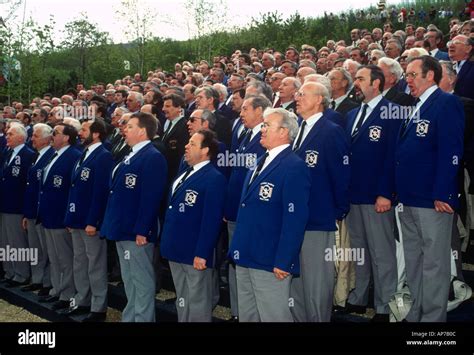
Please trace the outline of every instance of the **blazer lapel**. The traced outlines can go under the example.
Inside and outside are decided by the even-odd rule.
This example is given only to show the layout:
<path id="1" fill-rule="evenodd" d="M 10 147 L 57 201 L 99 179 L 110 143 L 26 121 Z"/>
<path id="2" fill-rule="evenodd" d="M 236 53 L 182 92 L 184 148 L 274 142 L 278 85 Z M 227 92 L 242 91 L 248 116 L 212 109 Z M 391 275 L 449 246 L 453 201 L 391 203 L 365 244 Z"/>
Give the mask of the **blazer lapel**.
<path id="1" fill-rule="evenodd" d="M 419 117 L 420 118 L 422 118 L 425 113 L 430 107 L 431 105 L 437 98 L 440 95 L 441 91 L 438 87 L 422 105 L 418 111 L 415 115 Z M 402 137 L 406 136 L 409 130 L 413 127 L 415 123 L 415 119 L 411 118 L 406 128 L 403 133 Z"/>
<path id="2" fill-rule="evenodd" d="M 372 111 L 371 113 L 362 125 L 357 135 L 354 137 L 353 142 L 355 142 L 360 138 L 370 125 L 380 114 L 380 108 L 385 102 L 385 101 L 382 97 L 382 99 Z M 351 129 L 352 131 L 352 126 Z"/>
<path id="3" fill-rule="evenodd" d="M 323 127 L 327 118 L 325 112 L 321 118 L 315 123 L 299 148 L 296 152 L 300 151 L 304 151 L 307 145 L 308 145 L 318 136 L 321 131 L 321 127 Z"/>
<path id="4" fill-rule="evenodd" d="M 172 187 L 170 190 L 171 201 L 173 201 L 178 195 L 178 191 L 185 190 L 189 184 L 203 177 L 204 174 L 212 167 L 212 163 L 209 162 L 209 163 L 187 178 L 179 188 L 173 196 L 172 191 Z"/>

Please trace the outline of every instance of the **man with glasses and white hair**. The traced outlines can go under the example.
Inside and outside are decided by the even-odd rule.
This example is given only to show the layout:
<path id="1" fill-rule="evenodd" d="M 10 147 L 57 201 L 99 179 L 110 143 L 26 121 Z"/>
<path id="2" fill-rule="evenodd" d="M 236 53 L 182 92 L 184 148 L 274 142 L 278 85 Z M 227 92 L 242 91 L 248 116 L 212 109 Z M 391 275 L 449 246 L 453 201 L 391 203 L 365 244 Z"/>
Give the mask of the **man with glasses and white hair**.
<path id="1" fill-rule="evenodd" d="M 454 91 L 455 94 L 459 96 L 474 99 L 474 63 L 470 60 L 473 50 L 474 40 L 464 35 L 458 35 L 452 40 L 448 42 L 448 52 L 450 59 L 454 62 L 453 66 L 457 74 L 457 79 Z"/>
<path id="2" fill-rule="evenodd" d="M 401 78 L 403 74 L 403 70 L 400 64 L 395 60 L 391 58 L 385 57 L 378 60 L 378 66 L 382 71 L 385 78 L 385 82 L 382 94 L 386 99 L 390 101 L 398 104 L 404 106 L 411 106 L 414 100 L 413 97 L 400 91 L 399 83 Z"/>
<path id="3" fill-rule="evenodd" d="M 292 275 L 299 274 L 299 254 L 308 218 L 308 201 L 311 183 L 308 169 L 302 160 L 293 153 L 291 145 L 297 134 L 298 128 L 295 115 L 281 108 L 265 110 L 262 130 L 261 145 L 268 150 L 257 162 L 256 167 L 247 174 L 242 193 L 235 231 L 229 251 L 229 255 L 236 264 L 239 316 L 241 322 L 292 322 L 293 318 L 289 306 L 290 288 Z"/>
<path id="4" fill-rule="evenodd" d="M 300 277 L 293 279 L 291 287 L 291 295 L 295 302 L 292 312 L 296 321 L 303 322 L 330 322 L 335 280 L 335 264 L 326 260 L 327 250 L 333 250 L 335 243 L 336 219 L 341 222 L 349 211 L 348 189 L 349 185 L 349 141 L 342 127 L 332 122 L 328 117 L 327 111 L 330 98 L 328 90 L 322 84 L 310 82 L 304 84 L 296 94 L 297 112 L 304 119 L 292 148 L 297 155 L 306 162 L 308 171 L 311 175 L 311 186 L 309 202 L 309 219 L 306 227 L 300 256 L 301 272 Z"/>
<path id="5" fill-rule="evenodd" d="M 28 244 L 27 237 L 22 227 L 22 223 L 24 202 L 24 196 L 26 188 L 27 173 L 35 154 L 25 143 L 27 138 L 27 132 L 23 125 L 16 123 L 11 123 L 10 127 L 7 131 L 6 137 L 8 149 L 4 152 L 0 167 L 1 171 L 0 190 L 2 191 L 0 199 L 1 227 L 1 247 L 5 248 L 8 246 L 14 250 L 20 248 L 27 248 Z M 30 277 L 30 266 L 27 260 L 10 261 L 4 260 L 3 265 L 8 288 L 22 285 L 26 285 Z"/>

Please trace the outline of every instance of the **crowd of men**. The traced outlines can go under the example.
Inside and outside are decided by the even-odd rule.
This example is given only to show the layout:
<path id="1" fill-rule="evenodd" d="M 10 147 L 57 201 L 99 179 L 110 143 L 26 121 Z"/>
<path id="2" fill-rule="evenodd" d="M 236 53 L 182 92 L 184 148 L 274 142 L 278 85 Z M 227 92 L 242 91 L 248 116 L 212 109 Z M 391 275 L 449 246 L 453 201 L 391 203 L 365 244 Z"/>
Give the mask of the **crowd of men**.
<path id="1" fill-rule="evenodd" d="M 336 232 L 347 225 L 350 247 L 365 251 L 365 262 L 355 263 L 355 286 L 347 296 L 347 303 L 335 311 L 342 313 L 365 313 L 373 283 L 375 321 L 389 321 L 389 303 L 398 289 L 396 240 L 403 238 L 406 280 L 413 301 L 406 322 L 446 322 L 451 273 L 451 249 L 459 249 L 458 219 L 466 223 L 465 195 L 474 189 L 464 190 L 464 170 L 472 177 L 474 160 L 473 149 L 474 65 L 473 61 L 474 23 L 451 19 L 448 41 L 435 25 L 395 31 L 390 23 L 372 30 L 352 29 L 349 43 L 331 40 L 319 50 L 312 46 L 288 47 L 284 53 L 273 50 L 235 51 L 231 57 L 215 57 L 212 67 L 207 61 L 177 63 L 174 72 L 150 71 L 145 81 L 139 73 L 110 84 L 96 84 L 87 90 L 82 83 L 59 98 L 46 94 L 25 107 L 19 101 L 3 108 L 0 194 L 1 248 L 37 248 L 40 257 L 34 265 L 22 260 L 2 262 L 6 287 L 21 287 L 26 291 L 39 291 L 40 302 L 53 302 L 53 309 L 65 314 L 87 313 L 86 321 L 106 320 L 108 278 L 114 270 L 120 270 L 128 302 L 121 316 L 124 322 L 155 322 L 155 294 L 164 259 L 168 261 L 176 291 L 176 305 L 179 322 L 210 321 L 219 296 L 219 276 L 224 259 L 229 260 L 228 279 L 234 321 L 331 322 L 336 279 L 335 262 L 327 259 L 327 251 L 336 248 Z M 462 279 L 461 260 L 457 260 L 457 278 Z M 402 228 L 396 228 L 396 212 Z"/>

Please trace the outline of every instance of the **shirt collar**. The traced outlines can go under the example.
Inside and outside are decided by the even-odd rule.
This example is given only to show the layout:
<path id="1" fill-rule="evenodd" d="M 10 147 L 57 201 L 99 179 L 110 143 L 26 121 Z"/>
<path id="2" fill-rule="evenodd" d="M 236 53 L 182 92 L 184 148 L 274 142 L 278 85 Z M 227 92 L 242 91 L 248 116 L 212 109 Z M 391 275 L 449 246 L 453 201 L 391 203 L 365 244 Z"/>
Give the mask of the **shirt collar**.
<path id="1" fill-rule="evenodd" d="M 379 95 L 375 97 L 366 104 L 369 106 L 370 110 L 374 110 L 375 108 L 383 98 L 382 94 L 379 94 Z"/>
<path id="2" fill-rule="evenodd" d="M 347 93 L 341 96 L 336 99 L 334 99 L 336 107 L 338 107 L 342 101 L 344 101 L 347 97 L 350 91 L 351 90 L 347 91 Z"/>
<path id="3" fill-rule="evenodd" d="M 147 140 L 136 144 L 132 147 L 132 151 L 134 155 L 135 154 L 139 152 L 139 151 L 149 143 L 152 142 L 149 140 Z"/>
<path id="4" fill-rule="evenodd" d="M 58 157 L 64 153 L 70 146 L 71 145 L 65 145 L 67 146 L 63 147 L 57 151 Z"/>
<path id="5" fill-rule="evenodd" d="M 285 109 L 295 101 L 292 100 L 290 101 L 289 101 L 285 103 L 283 103 L 281 104 L 284 109 L 285 107 Z"/>
<path id="6" fill-rule="evenodd" d="M 25 146 L 25 144 L 21 144 L 19 145 L 14 148 L 13 147 L 13 152 L 16 156 L 18 154 L 21 149 Z"/>
<path id="7" fill-rule="evenodd" d="M 99 143 L 95 143 L 91 145 L 86 148 L 88 150 L 88 154 L 90 154 L 101 145 L 102 145 L 102 142 L 97 142 Z"/>
<path id="8" fill-rule="evenodd" d="M 262 126 L 263 126 L 263 122 L 255 126 L 252 130 L 252 134 L 251 138 L 255 137 L 261 130 Z"/>
<path id="9" fill-rule="evenodd" d="M 195 173 L 199 170 L 205 166 L 209 163 L 210 163 L 210 160 L 207 160 L 203 161 L 193 166 L 193 173 Z"/>
<path id="10" fill-rule="evenodd" d="M 285 144 L 278 146 L 268 151 L 268 155 L 269 161 L 271 161 L 279 154 L 284 150 L 290 146 L 290 144 Z"/>
<path id="11" fill-rule="evenodd" d="M 310 128 L 323 116 L 323 112 L 319 112 L 315 114 L 314 114 L 311 116 L 306 120 L 305 121 L 308 128 Z M 309 131 L 308 129 L 307 131 Z"/>
<path id="12" fill-rule="evenodd" d="M 424 92 L 419 98 L 420 102 L 420 106 L 425 102 L 434 91 L 438 88 L 437 85 L 433 85 Z"/>

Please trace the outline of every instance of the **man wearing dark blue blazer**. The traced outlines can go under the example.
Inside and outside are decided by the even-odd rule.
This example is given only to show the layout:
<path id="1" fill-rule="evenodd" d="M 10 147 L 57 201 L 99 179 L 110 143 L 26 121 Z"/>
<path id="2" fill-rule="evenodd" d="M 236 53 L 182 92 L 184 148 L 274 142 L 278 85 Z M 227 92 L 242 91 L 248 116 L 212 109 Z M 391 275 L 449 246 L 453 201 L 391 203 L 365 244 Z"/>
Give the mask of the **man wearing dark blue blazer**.
<path id="1" fill-rule="evenodd" d="M 263 123 L 263 113 L 267 108 L 271 107 L 271 102 L 266 98 L 262 96 L 252 96 L 243 101 L 241 112 L 241 119 L 245 131 L 238 148 L 231 156 L 234 160 L 230 177 L 226 195 L 225 211 L 224 215 L 227 222 L 227 227 L 229 239 L 229 245 L 231 244 L 236 225 L 237 215 L 245 179 L 248 172 L 254 169 L 257 161 L 265 152 L 265 150 L 260 143 L 261 137 L 261 130 Z M 229 288 L 231 308 L 231 313 L 233 317 L 238 317 L 237 282 L 236 284 L 235 265 L 230 263 L 229 268 Z"/>
<path id="2" fill-rule="evenodd" d="M 439 30 L 435 28 L 432 29 L 428 30 L 424 37 L 425 41 L 429 43 L 430 48 L 429 46 L 430 55 L 434 58 L 438 60 L 449 60 L 449 57 L 447 52 L 440 51 L 438 47 L 443 39 L 443 33 Z"/>
<path id="3" fill-rule="evenodd" d="M 469 98 L 474 100 L 474 63 L 471 59 L 473 52 L 474 41 L 466 36 L 462 35 L 458 35 L 449 42 L 448 48 L 451 61 L 455 62 L 454 68 L 455 68 L 457 75 L 454 91 L 456 95 Z"/>
<path id="4" fill-rule="evenodd" d="M 258 161 L 256 168 L 248 172 L 244 185 L 233 238 L 229 251 L 229 256 L 236 264 L 239 312 L 239 320 L 245 322 L 293 322 L 289 305 L 291 278 L 299 273 L 299 255 L 308 219 L 308 200 L 310 192 L 310 177 L 308 169 L 303 161 L 292 152 L 291 144 L 297 133 L 296 115 L 280 108 L 265 110 L 261 144 L 268 150 Z"/>
<path id="5" fill-rule="evenodd" d="M 214 256 L 222 221 L 225 195 L 221 192 L 226 188 L 226 178 L 209 162 L 217 156 L 218 146 L 214 132 L 207 130 L 200 130 L 192 135 L 186 149 L 185 157 L 189 168 L 177 177 L 173 184 L 169 194 L 169 199 L 161 240 L 161 252 L 163 257 L 169 260 L 171 270 L 176 292 L 176 306 L 178 314 L 178 322 L 211 322 L 212 318 L 213 298 L 213 280 L 212 269 L 215 263 Z"/>
<path id="6" fill-rule="evenodd" d="M 31 284 L 24 289 L 32 292 L 39 289 L 38 296 L 47 296 L 51 290 L 50 268 L 47 250 L 45 232 L 42 224 L 36 224 L 38 209 L 39 188 L 41 181 L 42 171 L 51 158 L 54 153 L 54 149 L 50 145 L 52 138 L 53 129 L 49 126 L 43 123 L 38 123 L 33 127 L 32 144 L 38 155 L 28 171 L 23 210 L 23 227 L 27 232 L 29 248 L 34 248 L 38 250 L 38 261 L 36 265 L 31 265 Z"/>
<path id="7" fill-rule="evenodd" d="M 73 167 L 81 154 L 75 147 L 77 132 L 74 127 L 61 123 L 55 126 L 53 132 L 53 141 L 52 145 L 55 150 L 52 158 L 43 170 L 40 187 L 37 222 L 41 223 L 45 231 L 47 251 L 51 266 L 51 280 L 55 295 L 60 298 L 52 307 L 56 310 L 63 309 L 69 307 L 70 301 L 74 297 L 75 291 L 73 276 L 73 253 L 71 236 L 64 223 L 64 219 L 67 208 L 68 197 Z"/>
<path id="8" fill-rule="evenodd" d="M 442 78 L 442 67 L 437 61 L 428 55 L 412 59 L 407 66 L 407 81 L 413 96 L 419 99 L 414 111 L 401 127 L 397 143 L 396 156 L 396 190 L 398 199 L 402 205 L 399 211 L 402 233 L 408 287 L 411 294 L 412 306 L 405 319 L 410 322 L 445 322 L 447 317 L 447 309 L 451 272 L 451 257 L 450 250 L 454 211 L 458 205 L 457 175 L 463 152 L 464 124 L 463 106 L 456 96 L 441 91 L 437 86 Z"/>
<path id="9" fill-rule="evenodd" d="M 74 258 L 73 269 L 76 292 L 74 302 L 66 313 L 70 315 L 89 311 L 86 321 L 102 321 L 106 319 L 107 303 L 107 264 L 106 241 L 100 237 L 100 230 L 106 206 L 108 195 L 108 186 L 110 175 L 113 165 L 113 159 L 111 153 L 104 147 L 103 142 L 106 138 L 106 129 L 103 121 L 96 120 L 83 122 L 79 135 L 85 149 L 78 162 L 74 165 L 67 209 L 64 224 L 71 230 L 73 246 Z"/>
<path id="10" fill-rule="evenodd" d="M 355 85 L 357 93 L 362 99 L 361 107 L 348 112 L 346 131 L 351 140 L 350 154 L 351 176 L 349 188 L 350 212 L 347 217 L 347 224 L 352 247 L 363 252 L 364 260 L 357 260 L 355 264 L 356 276 L 356 288 L 350 293 L 344 312 L 364 313 L 368 302 L 370 278 L 372 274 L 374 285 L 374 305 L 376 314 L 371 321 L 389 322 L 389 308 L 388 304 L 396 290 L 397 274 L 395 247 L 395 239 L 393 231 L 395 217 L 392 205 L 394 198 L 394 152 L 400 117 L 391 117 L 392 112 L 397 109 L 400 114 L 400 107 L 388 101 L 381 95 L 384 85 L 384 74 L 380 68 L 373 65 L 360 67 L 356 75 Z"/>
<path id="11" fill-rule="evenodd" d="M 28 170 L 32 163 L 35 153 L 25 144 L 27 137 L 27 133 L 25 127 L 19 123 L 15 123 L 10 125 L 6 135 L 8 149 L 0 163 L 1 172 L 0 187 L 1 239 L 1 248 L 9 247 L 13 250 L 28 248 L 27 236 L 22 227 L 23 209 L 26 184 Z M 21 260 L 13 261 L 3 260 L 3 266 L 5 273 L 5 278 L 8 279 L 9 286 L 13 286 L 26 285 L 30 277 L 30 266 L 28 260 Z M 29 261 L 33 263 L 32 254 Z"/>
<path id="12" fill-rule="evenodd" d="M 311 187 L 309 201 L 309 217 L 300 254 L 301 276 L 292 279 L 291 295 L 294 300 L 294 305 L 291 309 L 295 321 L 302 322 L 329 322 L 331 318 L 335 280 L 335 263 L 327 260 L 328 253 L 334 255 L 336 222 L 343 220 L 349 211 L 348 189 L 350 176 L 349 159 L 349 141 L 342 127 L 330 121 L 326 112 L 330 101 L 330 95 L 326 87 L 319 83 L 310 82 L 303 85 L 296 94 L 297 109 L 298 113 L 304 120 L 299 130 L 296 140 L 293 145 L 293 150 L 306 164 L 311 177 Z"/>
<path id="13" fill-rule="evenodd" d="M 155 277 L 153 265 L 154 244 L 157 240 L 158 228 L 158 217 L 159 209 L 165 189 L 167 176 L 167 166 L 166 161 L 162 154 L 152 145 L 151 140 L 156 135 L 157 121 L 152 115 L 145 113 L 137 113 L 132 115 L 125 130 L 127 144 L 132 147 L 131 153 L 118 165 L 114 168 L 109 185 L 109 196 L 101 231 L 101 235 L 115 241 L 120 261 L 122 277 L 127 297 L 127 304 L 122 313 L 122 322 L 155 322 Z"/>

